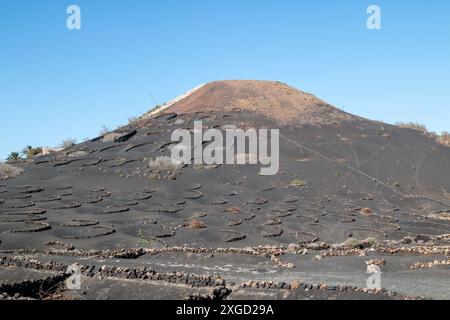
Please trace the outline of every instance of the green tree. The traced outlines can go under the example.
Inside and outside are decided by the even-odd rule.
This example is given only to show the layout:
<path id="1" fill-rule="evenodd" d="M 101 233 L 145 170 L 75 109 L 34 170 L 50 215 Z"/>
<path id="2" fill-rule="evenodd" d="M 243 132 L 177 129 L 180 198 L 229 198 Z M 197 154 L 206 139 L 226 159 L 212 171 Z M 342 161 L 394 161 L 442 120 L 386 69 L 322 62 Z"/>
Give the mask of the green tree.
<path id="1" fill-rule="evenodd" d="M 30 159 L 39 154 L 42 153 L 42 148 L 34 148 L 31 146 L 26 146 L 22 151 L 22 155 L 26 157 L 28 159 Z"/>
<path id="2" fill-rule="evenodd" d="M 29 145 L 30 146 L 26 146 L 22 151 L 21 154 L 27 158 L 30 158 L 31 156 L 31 152 L 32 154 L 33 147 Z"/>
<path id="3" fill-rule="evenodd" d="M 8 161 L 8 162 L 21 160 L 20 153 L 18 152 L 11 152 L 9 156 L 8 156 L 6 160 Z"/>

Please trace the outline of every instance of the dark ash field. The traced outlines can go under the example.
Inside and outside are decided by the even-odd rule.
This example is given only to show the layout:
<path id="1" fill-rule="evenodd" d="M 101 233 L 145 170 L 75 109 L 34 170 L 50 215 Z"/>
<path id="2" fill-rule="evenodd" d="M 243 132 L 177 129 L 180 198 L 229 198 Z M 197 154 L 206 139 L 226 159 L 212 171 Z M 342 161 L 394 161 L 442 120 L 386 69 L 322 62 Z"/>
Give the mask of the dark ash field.
<path id="1" fill-rule="evenodd" d="M 450 298 L 450 148 L 419 132 L 360 118 L 340 111 L 312 96 L 275 82 L 234 81 L 208 84 L 155 115 L 148 115 L 112 133 L 80 144 L 60 152 L 38 157 L 23 166 L 24 173 L 12 179 L 0 181 L 0 299 L 354 299 Z M 170 157 L 172 130 L 179 128 L 192 128 L 194 120 L 202 120 L 205 127 L 221 129 L 230 124 L 242 128 L 280 128 L 280 170 L 277 176 L 259 176 L 259 166 L 222 165 L 218 166 L 194 165 L 176 168 L 148 164 L 152 158 Z M 382 290 L 366 290 L 367 264 L 381 267 Z M 81 290 L 67 290 L 64 283 L 69 275 L 65 271 L 73 263 L 81 268 Z"/>

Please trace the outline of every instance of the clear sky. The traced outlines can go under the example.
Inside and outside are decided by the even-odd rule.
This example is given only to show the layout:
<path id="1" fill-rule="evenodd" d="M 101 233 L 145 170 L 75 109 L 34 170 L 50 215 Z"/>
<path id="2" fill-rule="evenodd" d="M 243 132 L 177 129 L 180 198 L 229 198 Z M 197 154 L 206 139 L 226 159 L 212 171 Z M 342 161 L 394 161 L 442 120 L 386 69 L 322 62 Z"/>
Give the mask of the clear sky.
<path id="1" fill-rule="evenodd" d="M 129 117 L 142 114 L 156 104 L 161 104 L 204 82 L 227 79 L 255 79 L 278 80 L 313 94 L 351 113 L 390 123 L 411 121 L 424 123 L 434 131 L 450 130 L 450 0 L 370 0 L 310 0 L 144 0 L 0 0 L 0 158 L 27 145 L 40 146 L 55 146 L 68 137 L 81 139 L 96 136 L 104 125 L 110 128 L 126 123 Z M 367 8 L 371 3 L 381 7 L 382 30 L 371 30 L 366 28 Z M 66 29 L 67 7 L 76 3 L 81 9 L 81 30 Z"/>

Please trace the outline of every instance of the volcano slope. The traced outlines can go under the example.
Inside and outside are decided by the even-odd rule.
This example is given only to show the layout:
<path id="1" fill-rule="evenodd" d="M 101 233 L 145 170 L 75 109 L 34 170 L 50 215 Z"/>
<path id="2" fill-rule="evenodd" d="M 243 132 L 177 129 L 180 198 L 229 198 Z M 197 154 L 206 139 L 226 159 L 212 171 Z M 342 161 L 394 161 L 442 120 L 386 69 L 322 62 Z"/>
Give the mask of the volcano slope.
<path id="1" fill-rule="evenodd" d="M 204 85 L 165 107 L 113 132 L 57 153 L 38 157 L 23 167 L 25 171 L 21 176 L 0 182 L 0 296 L 4 298 L 143 299 L 399 299 L 411 297 L 450 298 L 450 245 L 450 149 L 417 131 L 371 121 L 345 113 L 312 96 L 277 82 L 249 81 L 223 81 Z M 280 172 L 274 176 L 259 176 L 259 165 L 190 165 L 178 167 L 153 159 L 170 156 L 172 131 L 178 128 L 192 129 L 194 120 L 202 120 L 205 127 L 222 129 L 226 127 L 280 129 Z M 382 290 L 367 290 L 367 265 L 380 265 Z M 64 270 L 77 263 L 81 272 L 81 289 L 67 290 L 63 282 L 70 275 Z"/>

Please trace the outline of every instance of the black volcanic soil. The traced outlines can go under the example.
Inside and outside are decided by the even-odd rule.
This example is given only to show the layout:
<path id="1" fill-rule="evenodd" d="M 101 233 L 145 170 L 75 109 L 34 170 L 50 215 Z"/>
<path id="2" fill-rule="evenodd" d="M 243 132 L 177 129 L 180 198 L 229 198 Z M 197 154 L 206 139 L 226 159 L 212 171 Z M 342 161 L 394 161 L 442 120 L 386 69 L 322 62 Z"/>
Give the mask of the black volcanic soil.
<path id="1" fill-rule="evenodd" d="M 26 167 L 23 175 L 0 183 L 0 297 L 99 299 L 155 299 L 174 298 L 259 299 L 263 298 L 310 299 L 394 299 L 410 297 L 449 298 L 450 278 L 449 246 L 450 236 L 450 149 L 415 131 L 366 120 L 349 115 L 284 85 L 265 82 L 220 82 L 205 86 L 157 116 L 148 117 L 121 129 L 106 138 L 100 137 L 59 153 L 39 157 Z M 178 170 L 151 170 L 147 167 L 148 159 L 170 155 L 170 134 L 176 128 L 192 128 L 194 120 L 203 120 L 204 126 L 218 128 L 232 124 L 244 128 L 280 128 L 280 173 L 275 176 L 259 176 L 259 166 L 187 166 Z M 382 258 L 382 292 L 366 291 L 366 261 Z M 75 262 L 82 266 L 83 281 L 82 290 L 63 290 L 64 269 Z M 256 88 L 264 88 L 264 100 L 277 107 L 272 110 L 261 102 Z M 50 292 L 35 292 L 42 283 L 52 283 Z M 338 246 L 349 238 L 361 241 L 351 247 Z M 298 107 L 279 111 L 285 102 Z M 217 109 L 210 104 L 221 101 Z"/>

